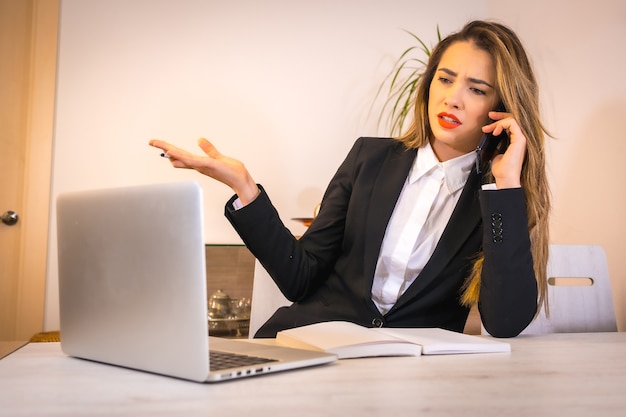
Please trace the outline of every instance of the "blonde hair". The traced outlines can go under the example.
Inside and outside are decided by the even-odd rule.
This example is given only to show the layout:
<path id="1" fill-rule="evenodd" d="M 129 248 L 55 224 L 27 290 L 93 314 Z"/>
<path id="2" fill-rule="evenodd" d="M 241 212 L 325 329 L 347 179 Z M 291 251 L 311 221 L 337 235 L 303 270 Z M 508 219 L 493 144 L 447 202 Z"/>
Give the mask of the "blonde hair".
<path id="1" fill-rule="evenodd" d="M 515 118 L 527 140 L 526 156 L 522 167 L 521 184 L 525 194 L 533 264 L 539 291 L 538 305 L 547 308 L 547 287 L 546 270 L 548 254 L 549 234 L 548 226 L 550 207 L 550 194 L 545 169 L 545 138 L 548 134 L 541 121 L 539 112 L 538 87 L 531 64 L 519 38 L 511 29 L 499 23 L 484 21 L 473 21 L 466 24 L 461 31 L 450 35 L 439 42 L 432 52 L 425 70 L 416 91 L 413 121 L 407 131 L 398 139 L 409 148 L 418 148 L 429 140 L 431 133 L 428 115 L 429 88 L 442 57 L 448 47 L 457 42 L 471 42 L 480 49 L 489 53 L 495 65 L 496 75 L 496 89 L 501 102 L 509 113 Z M 461 303 L 470 306 L 478 302 L 484 253 L 479 253 L 474 263 L 471 272 L 464 285 Z M 489 179 L 493 182 L 493 176 L 488 172 Z"/>

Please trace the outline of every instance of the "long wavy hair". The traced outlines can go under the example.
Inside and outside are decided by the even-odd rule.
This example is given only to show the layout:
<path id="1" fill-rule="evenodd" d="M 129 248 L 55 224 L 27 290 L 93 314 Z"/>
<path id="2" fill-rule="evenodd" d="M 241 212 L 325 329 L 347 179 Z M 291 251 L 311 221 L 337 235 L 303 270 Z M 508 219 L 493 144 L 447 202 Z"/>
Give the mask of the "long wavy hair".
<path id="1" fill-rule="evenodd" d="M 432 135 L 428 114 L 429 88 L 444 53 L 453 44 L 459 42 L 469 42 L 490 54 L 495 65 L 496 75 L 496 90 L 501 102 L 509 113 L 515 118 L 527 140 L 526 154 L 521 173 L 521 184 L 525 193 L 533 263 L 539 291 L 538 305 L 548 310 L 546 269 L 548 260 L 550 195 L 545 166 L 545 136 L 549 134 L 540 120 L 538 87 L 531 64 L 520 40 L 511 29 L 499 23 L 484 21 L 473 21 L 466 24 L 461 31 L 452 34 L 441 40 L 433 50 L 416 92 L 413 120 L 407 131 L 398 139 L 409 148 L 417 148 L 426 143 Z M 479 253 L 466 280 L 460 300 L 465 305 L 470 306 L 478 302 L 484 254 Z M 494 181 L 491 172 L 487 172 L 488 179 Z"/>

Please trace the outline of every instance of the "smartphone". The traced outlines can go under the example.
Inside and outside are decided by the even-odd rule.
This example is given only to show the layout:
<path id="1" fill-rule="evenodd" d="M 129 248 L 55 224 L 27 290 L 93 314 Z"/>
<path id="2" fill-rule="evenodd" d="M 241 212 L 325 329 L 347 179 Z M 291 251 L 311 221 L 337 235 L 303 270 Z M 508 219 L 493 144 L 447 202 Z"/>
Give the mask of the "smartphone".
<path id="1" fill-rule="evenodd" d="M 504 129 L 500 134 L 496 136 L 491 133 L 485 133 L 476 149 L 476 169 L 479 174 L 485 172 L 489 169 L 489 165 L 494 156 L 505 152 L 510 143 L 510 139 Z M 506 111 L 503 106 L 499 106 L 496 111 L 500 112 L 504 112 Z"/>

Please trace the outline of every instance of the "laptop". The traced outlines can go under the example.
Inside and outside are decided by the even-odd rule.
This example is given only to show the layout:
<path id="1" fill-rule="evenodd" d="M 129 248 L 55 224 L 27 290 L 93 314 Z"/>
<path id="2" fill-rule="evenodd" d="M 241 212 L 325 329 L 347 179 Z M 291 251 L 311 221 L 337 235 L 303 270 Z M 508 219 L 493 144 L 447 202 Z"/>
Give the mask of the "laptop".
<path id="1" fill-rule="evenodd" d="M 214 382 L 330 363 L 336 360 L 336 356 L 326 353 L 287 348 L 253 341 L 210 337 L 208 333 L 207 297 L 203 223 L 202 190 L 196 182 L 179 182 L 65 193 L 57 197 L 57 221 L 61 346 L 64 353 L 70 356 L 200 382 Z M 213 355 L 232 356 L 232 353 L 249 364 L 234 362 L 220 369 Z"/>

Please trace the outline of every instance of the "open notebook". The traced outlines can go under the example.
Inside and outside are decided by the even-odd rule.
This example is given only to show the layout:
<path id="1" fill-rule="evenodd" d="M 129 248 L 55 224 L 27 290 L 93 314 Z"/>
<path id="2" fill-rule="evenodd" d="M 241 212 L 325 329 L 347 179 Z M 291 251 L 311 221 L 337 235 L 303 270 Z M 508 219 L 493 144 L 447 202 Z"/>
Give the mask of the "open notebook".
<path id="1" fill-rule="evenodd" d="M 57 197 L 57 216 L 61 341 L 62 351 L 71 356 L 201 382 L 219 381 L 327 363 L 336 360 L 336 355 L 253 343 L 245 340 L 221 339 L 208 336 L 205 242 L 203 236 L 202 190 L 194 181 L 66 193 Z M 235 353 L 249 363 L 245 365 L 229 361 L 216 371 L 217 359 L 210 359 L 209 350 L 226 354 Z"/>

